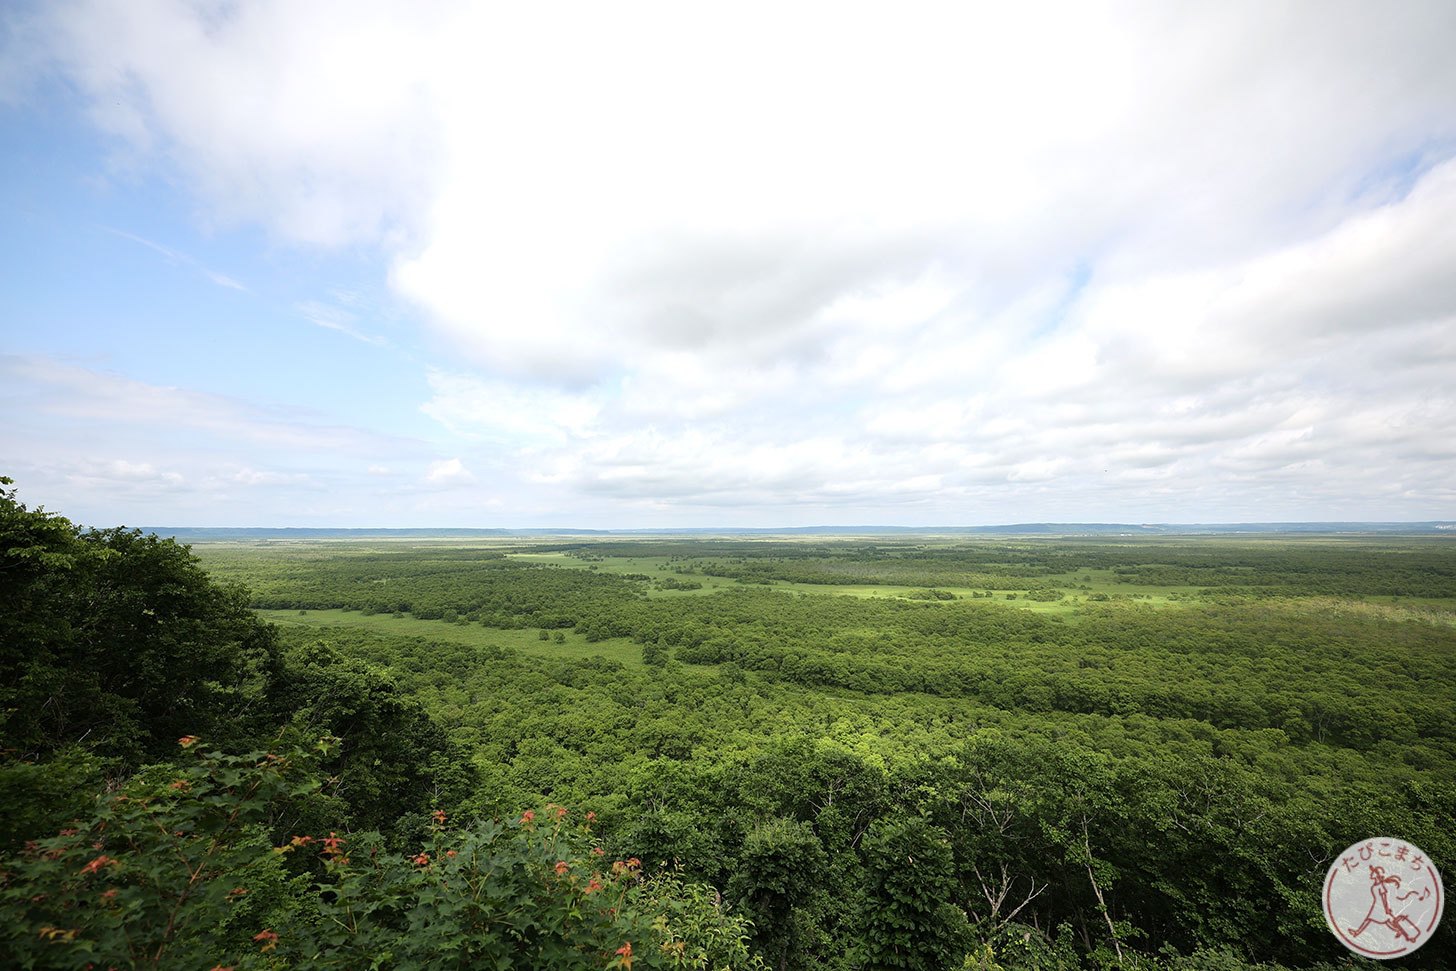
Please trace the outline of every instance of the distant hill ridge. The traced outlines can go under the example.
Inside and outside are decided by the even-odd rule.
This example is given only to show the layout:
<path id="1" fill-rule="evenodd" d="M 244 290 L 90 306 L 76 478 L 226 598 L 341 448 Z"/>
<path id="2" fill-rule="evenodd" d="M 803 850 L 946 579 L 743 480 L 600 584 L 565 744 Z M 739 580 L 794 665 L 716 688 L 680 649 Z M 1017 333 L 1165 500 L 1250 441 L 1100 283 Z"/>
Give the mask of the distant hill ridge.
<path id="1" fill-rule="evenodd" d="M 419 539 L 522 538 L 556 536 L 712 536 L 716 535 L 813 536 L 968 535 L 1090 536 L 1282 534 L 1401 534 L 1456 535 L 1456 521 L 1428 521 L 1424 522 L 1298 522 L 1195 524 L 1041 523 L 965 526 L 891 526 L 719 527 L 616 529 L 546 528 L 364 528 L 298 527 L 141 527 L 143 531 L 188 542 L 255 540 L 348 539 Z"/>

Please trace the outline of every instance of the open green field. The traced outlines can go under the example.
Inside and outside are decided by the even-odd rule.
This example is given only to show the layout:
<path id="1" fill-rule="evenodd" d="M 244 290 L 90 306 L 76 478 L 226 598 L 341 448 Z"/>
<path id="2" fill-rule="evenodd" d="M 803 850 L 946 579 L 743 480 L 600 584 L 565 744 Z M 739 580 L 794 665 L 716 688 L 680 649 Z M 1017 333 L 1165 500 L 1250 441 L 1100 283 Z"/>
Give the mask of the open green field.
<path id="1" fill-rule="evenodd" d="M 1070 614 L 1092 594 L 1130 598 L 1155 606 L 1175 606 L 1197 593 L 1197 588 L 1185 586 L 1130 585 L 1117 583 L 1110 570 L 1091 570 L 1048 578 L 1077 591 L 1059 602 L 1041 602 L 1025 599 L 1030 589 L 996 591 L 990 598 L 1018 608 L 1046 613 Z M 523 563 L 622 575 L 643 574 L 654 576 L 669 568 L 673 558 L 619 556 L 584 558 L 557 552 L 513 552 L 509 558 Z M 822 595 L 911 598 L 924 588 L 886 583 L 820 584 L 768 579 L 762 584 L 780 591 Z M 648 589 L 648 596 L 674 597 L 708 594 L 741 585 L 735 579 L 707 574 L 693 578 L 703 586 L 694 591 Z M 983 595 L 986 591 L 965 587 L 948 586 L 941 589 L 961 599 Z"/>
<path id="2" fill-rule="evenodd" d="M 426 639 L 478 648 L 507 647 L 531 656 L 554 660 L 564 660 L 605 657 L 629 667 L 642 667 L 641 648 L 623 637 L 591 643 L 573 632 L 563 632 L 565 643 L 540 640 L 538 630 L 483 629 L 477 625 L 381 614 L 363 615 L 356 611 L 336 609 L 308 611 L 258 610 L 259 616 L 270 622 L 284 626 L 303 628 L 344 628 L 384 635 Z"/>

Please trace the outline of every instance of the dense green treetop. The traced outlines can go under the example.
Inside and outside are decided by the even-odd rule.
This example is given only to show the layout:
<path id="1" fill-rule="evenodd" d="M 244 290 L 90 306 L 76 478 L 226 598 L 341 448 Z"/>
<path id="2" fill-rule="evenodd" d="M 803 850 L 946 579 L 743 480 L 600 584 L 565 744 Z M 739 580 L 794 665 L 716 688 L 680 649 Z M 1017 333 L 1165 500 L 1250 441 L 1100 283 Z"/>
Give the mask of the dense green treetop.
<path id="1" fill-rule="evenodd" d="M 83 741 L 89 749 L 134 763 L 166 754 L 179 734 L 204 731 L 219 739 L 244 737 L 257 726 L 279 658 L 272 630 L 250 612 L 245 591 L 216 583 L 184 546 L 130 529 L 84 529 L 42 509 L 28 510 L 10 489 L 0 488 L 0 710 L 6 747 L 34 757 Z"/>

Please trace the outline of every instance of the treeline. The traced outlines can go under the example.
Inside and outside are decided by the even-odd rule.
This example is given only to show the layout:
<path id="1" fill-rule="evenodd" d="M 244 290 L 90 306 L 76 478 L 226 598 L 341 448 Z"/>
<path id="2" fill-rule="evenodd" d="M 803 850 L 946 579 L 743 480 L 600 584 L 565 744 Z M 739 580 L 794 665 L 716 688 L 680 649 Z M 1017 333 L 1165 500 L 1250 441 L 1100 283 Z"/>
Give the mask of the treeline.
<path id="1" fill-rule="evenodd" d="M 296 562 L 279 571 L 245 571 L 253 606 L 268 609 L 355 609 L 371 614 L 408 613 L 420 619 L 462 620 L 500 629 L 568 628 L 593 615 L 600 605 L 643 596 L 645 584 L 608 573 L 543 568 L 505 559 L 501 554 L 471 550 L 432 549 L 422 556 L 416 551 L 343 555 L 321 568 Z"/>
<path id="2" fill-rule="evenodd" d="M 1281 537 L 1277 539 L 1140 539 L 1133 541 L 1055 538 L 1006 541 L 959 541 L 935 546 L 908 541 L 801 543 L 731 540 L 690 540 L 636 544 L 607 542 L 553 544 L 538 549 L 625 556 L 667 556 L 677 569 L 751 581 L 772 580 L 826 585 L 877 584 L 1005 590 L 1042 588 L 1079 571 L 1111 572 L 1114 583 L 1234 590 L 1251 595 L 1456 597 L 1456 550 L 1443 538 L 1406 537 L 1395 543 L 1384 537 Z"/>

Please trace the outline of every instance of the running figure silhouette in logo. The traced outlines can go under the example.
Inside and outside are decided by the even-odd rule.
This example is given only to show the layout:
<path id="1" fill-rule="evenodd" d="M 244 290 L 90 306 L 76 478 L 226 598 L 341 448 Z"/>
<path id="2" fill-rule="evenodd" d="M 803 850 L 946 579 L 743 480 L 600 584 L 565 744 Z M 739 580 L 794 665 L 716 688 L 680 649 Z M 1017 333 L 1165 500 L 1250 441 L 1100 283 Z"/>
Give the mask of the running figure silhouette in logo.
<path id="1" fill-rule="evenodd" d="M 1344 946 L 1365 957 L 1384 960 L 1405 956 L 1431 941 L 1443 912 L 1444 892 L 1437 867 L 1420 848 L 1400 838 L 1377 836 L 1353 844 L 1335 858 L 1327 871 L 1322 896 L 1323 911 L 1329 929 Z"/>
<path id="2" fill-rule="evenodd" d="M 1401 882 L 1398 876 L 1386 874 L 1385 870 L 1377 865 L 1371 865 L 1369 869 L 1371 884 L 1371 905 L 1364 919 L 1358 928 L 1348 928 L 1352 937 L 1358 937 L 1372 924 L 1384 926 L 1405 942 L 1415 942 L 1421 931 L 1403 911 L 1398 913 L 1391 910 L 1390 893 L 1400 890 Z M 1419 892 L 1412 890 L 1396 896 L 1397 902 L 1403 903 L 1411 899 L 1424 900 L 1429 896 L 1429 888 Z"/>

